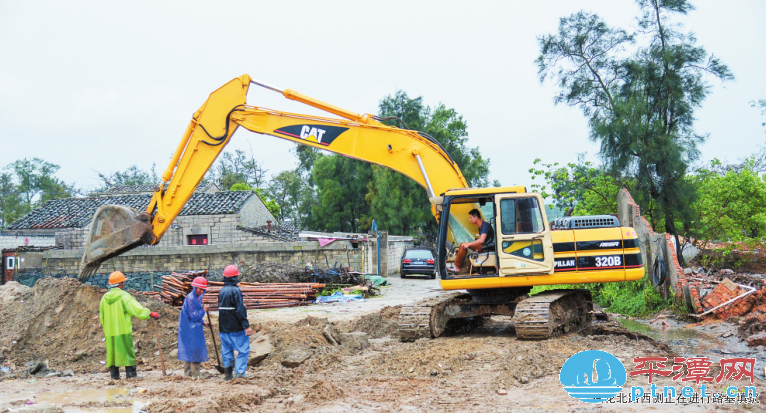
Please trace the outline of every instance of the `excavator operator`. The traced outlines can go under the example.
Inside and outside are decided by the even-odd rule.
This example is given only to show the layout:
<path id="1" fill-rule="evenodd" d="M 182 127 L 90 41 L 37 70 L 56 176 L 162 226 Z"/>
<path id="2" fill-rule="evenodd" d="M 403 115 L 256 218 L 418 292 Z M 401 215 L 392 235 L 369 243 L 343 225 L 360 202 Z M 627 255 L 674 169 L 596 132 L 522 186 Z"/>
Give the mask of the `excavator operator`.
<path id="1" fill-rule="evenodd" d="M 487 245 L 493 240 L 495 235 L 492 226 L 487 222 L 482 220 L 480 211 L 477 209 L 472 209 L 469 213 L 469 219 L 471 224 L 476 225 L 479 229 L 479 236 L 474 242 L 464 242 L 460 244 L 453 267 L 447 269 L 449 272 L 459 273 L 470 248 L 471 252 L 480 250 Z"/>

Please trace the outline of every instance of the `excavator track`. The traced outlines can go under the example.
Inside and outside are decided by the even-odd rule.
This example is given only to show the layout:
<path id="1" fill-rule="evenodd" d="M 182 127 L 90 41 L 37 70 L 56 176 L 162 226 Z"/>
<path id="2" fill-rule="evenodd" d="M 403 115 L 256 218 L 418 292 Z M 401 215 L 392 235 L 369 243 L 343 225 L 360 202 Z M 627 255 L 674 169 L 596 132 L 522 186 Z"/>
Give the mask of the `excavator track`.
<path id="1" fill-rule="evenodd" d="M 523 339 L 541 340 L 551 338 L 572 331 L 577 331 L 590 325 L 592 318 L 592 298 L 589 290 L 554 290 L 538 294 L 522 301 L 516 307 L 514 320 L 517 337 Z"/>
<path id="2" fill-rule="evenodd" d="M 470 295 L 458 293 L 445 294 L 425 299 L 412 305 L 403 305 L 400 312 L 399 319 L 399 335 L 402 342 L 410 342 L 415 341 L 421 338 L 428 338 L 437 337 L 442 332 L 432 333 L 432 316 L 437 316 L 445 306 L 446 307 L 451 301 L 467 296 L 470 300 Z"/>

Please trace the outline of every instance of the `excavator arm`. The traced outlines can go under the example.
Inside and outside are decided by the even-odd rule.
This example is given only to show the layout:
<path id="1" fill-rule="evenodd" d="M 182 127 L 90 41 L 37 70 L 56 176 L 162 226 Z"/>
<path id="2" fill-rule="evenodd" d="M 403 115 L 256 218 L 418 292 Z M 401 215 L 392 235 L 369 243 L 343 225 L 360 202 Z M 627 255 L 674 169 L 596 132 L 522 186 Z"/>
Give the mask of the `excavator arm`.
<path id="1" fill-rule="evenodd" d="M 438 142 L 424 133 L 385 125 L 375 116 L 368 114 L 361 115 L 323 102 L 288 89 L 283 90 L 252 80 L 247 74 L 234 79 L 215 91 L 193 116 L 168 166 L 162 174 L 162 183 L 158 185 L 145 212 L 139 212 L 123 206 L 106 205 L 99 208 L 95 215 L 89 232 L 81 265 L 80 278 L 85 277 L 95 272 L 102 262 L 143 244 L 156 244 L 182 210 L 205 175 L 239 126 L 253 132 L 276 137 L 387 167 L 408 176 L 426 189 L 431 197 L 451 189 L 467 187 L 467 183 L 457 165 Z M 251 83 L 282 94 L 289 99 L 301 102 L 340 117 L 330 118 L 278 111 L 246 104 L 246 96 Z M 438 210 L 432 209 L 438 220 Z"/>

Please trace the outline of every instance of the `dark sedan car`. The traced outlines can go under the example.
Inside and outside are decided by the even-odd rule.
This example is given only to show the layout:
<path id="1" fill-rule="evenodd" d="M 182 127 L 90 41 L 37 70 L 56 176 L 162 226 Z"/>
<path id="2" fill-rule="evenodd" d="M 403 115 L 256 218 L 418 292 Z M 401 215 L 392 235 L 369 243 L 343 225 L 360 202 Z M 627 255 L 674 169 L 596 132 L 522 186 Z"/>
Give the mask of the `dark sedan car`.
<path id="1" fill-rule="evenodd" d="M 407 275 L 428 275 L 431 279 L 435 279 L 435 264 L 434 257 L 431 251 L 426 249 L 410 249 L 405 252 L 402 258 L 400 274 L 402 278 L 406 278 Z"/>

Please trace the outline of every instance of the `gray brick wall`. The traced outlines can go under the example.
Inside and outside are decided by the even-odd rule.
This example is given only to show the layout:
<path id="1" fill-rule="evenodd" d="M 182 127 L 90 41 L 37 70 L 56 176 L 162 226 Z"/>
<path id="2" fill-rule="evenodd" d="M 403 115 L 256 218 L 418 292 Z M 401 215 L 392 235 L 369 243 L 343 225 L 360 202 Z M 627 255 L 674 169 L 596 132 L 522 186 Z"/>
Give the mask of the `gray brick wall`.
<path id="1" fill-rule="evenodd" d="M 246 227 L 254 227 L 267 225 L 267 221 L 271 221 L 274 226 L 276 223 L 276 219 L 266 207 L 256 194 L 249 199 L 237 215 L 238 215 L 237 219 L 240 225 Z"/>
<path id="2" fill-rule="evenodd" d="M 47 246 L 52 246 L 56 245 L 55 236 L 51 235 L 13 234 L 0 234 L 0 249 L 13 248 L 26 245 L 24 241 L 28 240 L 28 245 L 40 247 Z"/>
<path id="3" fill-rule="evenodd" d="M 353 269 L 363 270 L 363 249 L 349 250 L 347 258 L 346 249 L 348 242 L 339 241 L 324 247 L 319 247 L 317 242 L 273 242 L 222 244 L 215 244 L 204 246 L 169 246 L 139 247 L 102 264 L 99 273 L 106 274 L 116 270 L 126 273 L 154 271 L 168 272 L 173 271 L 204 270 L 214 271 L 225 268 L 228 264 L 251 265 L 268 261 L 288 262 L 302 267 L 309 262 L 316 262 L 318 267 L 325 267 L 324 257 L 326 253 L 330 266 L 337 262 L 347 267 L 350 259 Z M 48 275 L 78 274 L 82 250 L 51 250 L 43 254 L 41 273 Z"/>

